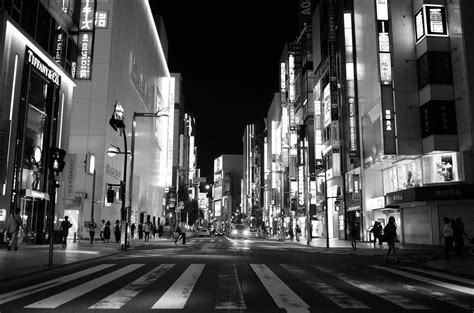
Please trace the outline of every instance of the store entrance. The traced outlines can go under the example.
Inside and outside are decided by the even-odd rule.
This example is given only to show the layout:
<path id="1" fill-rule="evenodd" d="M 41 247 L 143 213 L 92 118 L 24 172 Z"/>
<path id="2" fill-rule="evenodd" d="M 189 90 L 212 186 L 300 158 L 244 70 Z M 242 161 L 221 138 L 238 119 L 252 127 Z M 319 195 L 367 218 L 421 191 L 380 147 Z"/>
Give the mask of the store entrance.
<path id="1" fill-rule="evenodd" d="M 25 228 L 23 238 L 23 242 L 28 243 L 34 243 L 38 244 L 45 243 L 47 239 L 47 215 L 45 211 L 48 204 L 47 200 L 43 199 L 38 199 L 27 197 L 21 197 L 20 202 L 21 214 Z"/>

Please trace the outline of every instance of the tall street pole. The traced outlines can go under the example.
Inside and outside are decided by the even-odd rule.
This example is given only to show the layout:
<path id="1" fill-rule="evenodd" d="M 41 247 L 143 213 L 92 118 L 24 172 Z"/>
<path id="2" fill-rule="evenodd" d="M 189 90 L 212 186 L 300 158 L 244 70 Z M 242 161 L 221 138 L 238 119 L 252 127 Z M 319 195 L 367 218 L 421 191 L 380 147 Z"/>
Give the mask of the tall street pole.
<path id="1" fill-rule="evenodd" d="M 121 183 L 121 238 L 121 244 L 120 246 L 121 250 L 126 250 L 127 246 L 127 220 L 126 216 L 127 214 L 125 206 L 125 202 L 126 196 L 125 194 L 126 190 L 127 165 L 127 138 L 125 130 L 125 126 L 121 129 L 124 140 L 124 162 L 123 175 L 123 179 Z"/>
<path id="2" fill-rule="evenodd" d="M 324 202 L 326 219 L 326 244 L 326 248 L 328 248 L 330 247 L 329 242 L 329 219 L 328 204 L 327 185 L 327 177 L 326 168 L 327 170 L 326 161 L 321 151 L 322 163 L 323 161 L 324 179 L 324 194 L 325 198 Z"/>

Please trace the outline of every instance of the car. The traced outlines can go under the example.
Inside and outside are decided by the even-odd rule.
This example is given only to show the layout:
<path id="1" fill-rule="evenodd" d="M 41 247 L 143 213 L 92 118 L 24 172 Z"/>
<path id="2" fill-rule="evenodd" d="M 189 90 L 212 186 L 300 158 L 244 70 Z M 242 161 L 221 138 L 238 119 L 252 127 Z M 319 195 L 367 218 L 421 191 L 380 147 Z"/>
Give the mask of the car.
<path id="1" fill-rule="evenodd" d="M 234 238 L 248 238 L 250 234 L 250 232 L 247 226 L 243 224 L 237 224 L 232 228 L 231 233 L 231 237 Z"/>
<path id="2" fill-rule="evenodd" d="M 197 231 L 196 234 L 198 237 L 205 236 L 209 237 L 211 236 L 211 232 L 207 229 L 201 229 Z"/>

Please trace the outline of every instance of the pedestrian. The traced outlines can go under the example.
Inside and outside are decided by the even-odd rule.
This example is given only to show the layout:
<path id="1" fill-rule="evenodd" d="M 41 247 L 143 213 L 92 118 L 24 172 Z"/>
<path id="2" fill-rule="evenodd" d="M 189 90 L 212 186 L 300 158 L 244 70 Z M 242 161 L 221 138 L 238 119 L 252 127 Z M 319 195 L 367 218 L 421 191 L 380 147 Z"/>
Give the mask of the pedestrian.
<path id="1" fill-rule="evenodd" d="M 297 223 L 296 228 L 296 240 L 299 241 L 300 239 L 301 233 L 301 229 Z"/>
<path id="2" fill-rule="evenodd" d="M 140 241 L 143 237 L 143 227 L 142 223 L 139 223 L 138 228 L 138 234 Z"/>
<path id="3" fill-rule="evenodd" d="M 176 232 L 178 235 L 175 241 L 176 246 L 177 244 L 180 240 L 182 240 L 182 244 L 185 245 L 186 236 L 185 232 L 185 228 L 183 224 L 181 223 L 180 223 L 177 225 Z"/>
<path id="4" fill-rule="evenodd" d="M 444 240 L 444 246 L 445 258 L 448 259 L 450 258 L 449 252 L 453 250 L 453 229 L 451 225 L 450 220 L 447 216 L 443 218 L 444 222 L 443 230 Z"/>
<path id="5" fill-rule="evenodd" d="M 160 224 L 158 226 L 158 237 L 161 238 L 162 238 L 163 234 L 163 226 L 164 225 Z"/>
<path id="6" fill-rule="evenodd" d="M 120 227 L 119 220 L 116 220 L 114 228 L 114 232 L 115 238 L 116 243 L 119 243 L 120 241 L 121 232 Z"/>
<path id="7" fill-rule="evenodd" d="M 101 223 L 100 236 L 101 240 L 105 242 L 104 235 L 104 229 L 106 224 L 104 219 L 103 221 L 102 219 Z"/>
<path id="8" fill-rule="evenodd" d="M 289 225 L 288 231 L 288 235 L 289 235 L 291 241 L 293 241 L 294 235 L 293 229 L 292 225 Z"/>
<path id="9" fill-rule="evenodd" d="M 372 232 L 374 237 L 373 240 L 374 249 L 376 247 L 376 243 L 378 239 L 379 245 L 381 248 L 382 246 L 382 232 L 383 228 L 380 222 L 379 221 L 375 221 L 373 226 L 370 232 Z"/>
<path id="10" fill-rule="evenodd" d="M 131 228 L 131 237 L 133 240 L 134 236 L 134 235 L 136 227 L 135 223 L 132 223 Z"/>
<path id="11" fill-rule="evenodd" d="M 155 238 L 157 231 L 157 227 L 155 223 L 155 221 L 152 225 L 151 229 L 153 237 L 154 238 Z"/>
<path id="12" fill-rule="evenodd" d="M 10 252 L 12 245 L 14 249 L 14 250 L 18 250 L 18 237 L 20 229 L 24 229 L 23 226 L 22 220 L 20 214 L 21 211 L 20 208 L 16 208 L 14 213 L 11 213 L 8 219 L 6 227 L 6 233 L 9 240 L 7 247 L 7 248 Z"/>
<path id="13" fill-rule="evenodd" d="M 149 238 L 151 230 L 152 227 L 150 222 L 146 222 L 144 226 L 144 235 L 145 233 L 144 241 L 147 242 L 149 241 Z"/>
<path id="14" fill-rule="evenodd" d="M 469 238 L 465 230 L 464 225 L 460 217 L 457 217 L 455 222 L 455 226 L 453 230 L 453 235 L 455 246 L 455 250 L 457 255 L 461 257 L 464 257 L 464 246 L 465 248 L 464 237 L 466 237 L 469 241 Z"/>
<path id="15" fill-rule="evenodd" d="M 70 227 L 71 229 L 72 225 L 68 220 L 68 215 L 64 216 L 64 220 L 61 222 L 60 229 L 60 234 L 63 248 L 66 248 L 67 244 L 67 240 L 69 229 Z"/>
<path id="16" fill-rule="evenodd" d="M 97 225 L 92 217 L 89 226 L 90 242 L 92 245 L 94 240 Z"/>
<path id="17" fill-rule="evenodd" d="M 103 234 L 104 238 L 104 242 L 109 243 L 109 242 L 111 235 L 111 224 L 108 220 L 104 226 L 104 230 Z"/>
<path id="18" fill-rule="evenodd" d="M 384 234 L 386 237 L 388 245 L 389 246 L 387 254 L 384 260 L 388 260 L 390 253 L 392 252 L 394 256 L 396 261 L 400 261 L 396 254 L 395 245 L 396 242 L 398 242 L 398 238 L 396 230 L 397 228 L 395 221 L 395 217 L 391 216 L 390 215 L 388 223 L 385 227 L 384 230 Z"/>
<path id="19" fill-rule="evenodd" d="M 353 251 L 356 250 L 356 241 L 358 233 L 358 230 L 356 226 L 355 221 L 351 221 L 350 223 L 349 230 L 349 235 L 351 242 L 351 244 Z"/>

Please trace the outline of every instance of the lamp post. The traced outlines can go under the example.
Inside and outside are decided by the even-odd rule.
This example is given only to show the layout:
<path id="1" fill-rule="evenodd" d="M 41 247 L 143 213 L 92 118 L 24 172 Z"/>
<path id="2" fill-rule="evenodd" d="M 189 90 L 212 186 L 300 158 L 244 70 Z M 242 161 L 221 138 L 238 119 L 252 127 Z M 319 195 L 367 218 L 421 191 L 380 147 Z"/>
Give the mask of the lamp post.
<path id="1" fill-rule="evenodd" d="M 131 211 L 132 207 L 133 189 L 134 163 L 135 157 L 134 155 L 135 151 L 135 145 L 136 123 L 136 117 L 146 117 L 157 118 L 167 116 L 169 115 L 160 113 L 164 110 L 162 109 L 156 112 L 152 113 L 139 113 L 135 112 L 133 113 L 132 126 L 131 149 L 131 162 L 130 166 L 129 187 L 129 204 L 127 208 L 127 222 L 130 223 L 131 221 Z"/>

